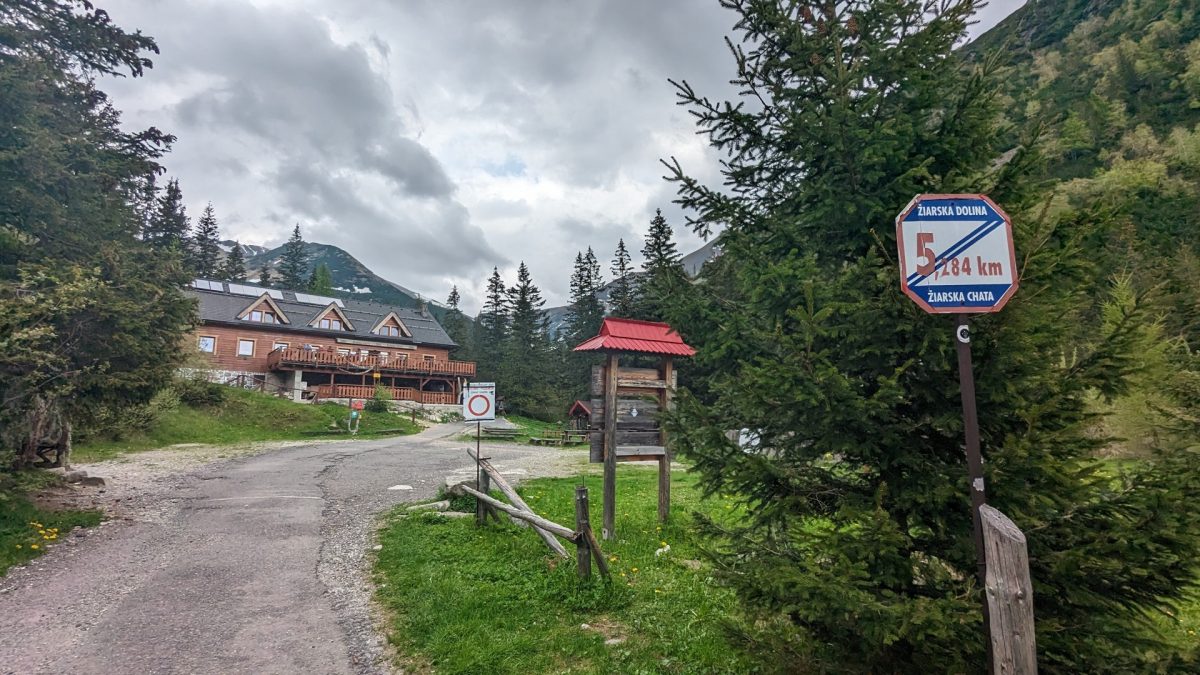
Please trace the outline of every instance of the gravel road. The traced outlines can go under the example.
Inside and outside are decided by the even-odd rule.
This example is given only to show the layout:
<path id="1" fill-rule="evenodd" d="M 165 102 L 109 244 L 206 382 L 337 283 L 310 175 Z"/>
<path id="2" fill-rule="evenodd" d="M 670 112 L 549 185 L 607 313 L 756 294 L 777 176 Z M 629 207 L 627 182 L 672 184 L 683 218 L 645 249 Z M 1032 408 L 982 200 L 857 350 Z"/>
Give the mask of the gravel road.
<path id="1" fill-rule="evenodd" d="M 418 435 L 371 441 L 305 443 L 245 450 L 183 448 L 128 456 L 124 459 L 79 467 L 110 482 L 95 498 L 114 518 L 90 531 L 80 531 L 26 567 L 12 570 L 0 582 L 0 673 L 386 673 L 392 670 L 370 598 L 369 566 L 379 515 L 397 503 L 432 498 L 447 474 L 474 474 L 463 443 L 454 439 L 465 427 L 458 424 L 434 426 Z M 587 452 L 491 443 L 485 450 L 499 470 L 513 476 L 569 475 L 583 469 Z"/>

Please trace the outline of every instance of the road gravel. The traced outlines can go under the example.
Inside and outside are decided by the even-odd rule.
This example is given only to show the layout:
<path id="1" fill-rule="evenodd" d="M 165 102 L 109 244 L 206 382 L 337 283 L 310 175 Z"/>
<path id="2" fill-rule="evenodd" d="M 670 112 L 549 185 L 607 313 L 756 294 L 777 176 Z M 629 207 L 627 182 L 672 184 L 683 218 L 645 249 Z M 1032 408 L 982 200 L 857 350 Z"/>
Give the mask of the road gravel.
<path id="1" fill-rule="evenodd" d="M 74 532 L 44 556 L 0 579 L 0 673 L 388 673 L 394 664 L 371 602 L 370 563 L 380 515 L 399 503 L 433 498 L 447 475 L 473 475 L 473 465 L 466 455 L 462 424 L 444 424 L 415 435 L 380 440 L 286 444 L 245 449 L 175 448 L 80 467 L 109 481 L 103 490 L 89 494 L 113 516 L 99 527 Z M 585 466 L 586 451 L 492 443 L 484 449 L 498 469 L 514 478 L 578 473 Z"/>

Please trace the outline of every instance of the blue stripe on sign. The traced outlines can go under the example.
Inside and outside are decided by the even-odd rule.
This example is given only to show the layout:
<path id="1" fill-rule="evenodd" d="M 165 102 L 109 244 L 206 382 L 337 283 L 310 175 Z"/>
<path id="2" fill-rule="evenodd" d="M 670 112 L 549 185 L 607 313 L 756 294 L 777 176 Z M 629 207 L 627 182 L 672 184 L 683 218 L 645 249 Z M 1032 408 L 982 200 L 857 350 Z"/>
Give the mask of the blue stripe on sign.
<path id="1" fill-rule="evenodd" d="M 991 307 L 998 303 L 1005 293 L 1011 288 L 1011 284 L 1000 284 L 943 285 L 935 286 L 926 286 L 915 290 L 931 307 Z"/>
<path id="2" fill-rule="evenodd" d="M 936 258 L 934 269 L 936 271 L 944 267 L 948 260 L 959 255 L 993 231 L 1005 221 L 1001 220 L 985 223 L 954 244 Z M 921 275 L 915 272 L 906 279 L 910 287 L 928 278 L 929 275 Z"/>

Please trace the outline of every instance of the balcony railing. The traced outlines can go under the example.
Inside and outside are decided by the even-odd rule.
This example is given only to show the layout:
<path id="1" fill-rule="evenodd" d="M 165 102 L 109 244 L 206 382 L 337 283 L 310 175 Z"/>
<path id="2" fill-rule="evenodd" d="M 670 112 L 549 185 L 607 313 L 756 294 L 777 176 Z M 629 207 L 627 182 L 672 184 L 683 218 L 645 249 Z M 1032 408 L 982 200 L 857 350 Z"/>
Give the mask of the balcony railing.
<path id="1" fill-rule="evenodd" d="M 314 387 L 317 399 L 339 398 L 350 399 L 354 398 L 361 399 L 374 398 L 377 387 L 370 385 L 360 385 L 325 384 Z M 384 387 L 390 394 L 391 400 L 420 402 L 426 404 L 452 404 L 456 402 L 453 394 L 446 392 L 426 392 L 404 387 Z"/>
<path id="2" fill-rule="evenodd" d="M 300 348 L 275 349 L 268 356 L 268 367 L 273 370 L 280 369 L 310 369 L 339 370 L 354 373 L 374 371 L 403 374 L 458 376 L 473 377 L 476 373 L 476 364 L 472 362 L 444 360 L 422 360 L 399 358 L 393 355 L 341 354 L 325 350 L 308 350 Z"/>

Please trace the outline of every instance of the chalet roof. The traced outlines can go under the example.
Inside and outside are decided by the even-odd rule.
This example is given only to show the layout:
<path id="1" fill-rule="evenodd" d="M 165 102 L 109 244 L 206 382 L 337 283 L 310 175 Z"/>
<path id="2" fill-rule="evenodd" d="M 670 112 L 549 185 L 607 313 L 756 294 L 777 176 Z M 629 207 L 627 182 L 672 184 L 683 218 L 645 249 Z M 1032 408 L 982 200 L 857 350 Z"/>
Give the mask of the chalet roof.
<path id="1" fill-rule="evenodd" d="M 336 299 L 286 290 L 266 289 L 248 284 L 231 284 L 218 281 L 198 280 L 184 293 L 198 299 L 201 323 L 246 326 L 247 322 L 237 318 L 249 304 L 257 302 L 261 294 L 269 293 L 275 305 L 291 320 L 290 324 L 270 324 L 270 330 L 332 338 L 349 338 L 409 345 L 427 345 L 453 348 L 457 346 L 433 316 L 415 309 L 349 299 Z M 308 325 L 329 308 L 334 303 L 354 328 L 345 330 L 322 329 Z M 398 337 L 376 335 L 371 329 L 393 312 L 413 335 Z"/>
<path id="2" fill-rule="evenodd" d="M 617 318 L 605 318 L 599 334 L 576 347 L 573 351 L 606 351 L 679 356 L 694 356 L 695 350 L 683 342 L 680 336 L 666 323 Z"/>
<path id="3" fill-rule="evenodd" d="M 571 407 L 568 413 L 568 417 L 576 417 L 578 412 L 584 416 L 590 416 L 592 412 L 590 406 L 582 400 L 576 400 Z"/>

